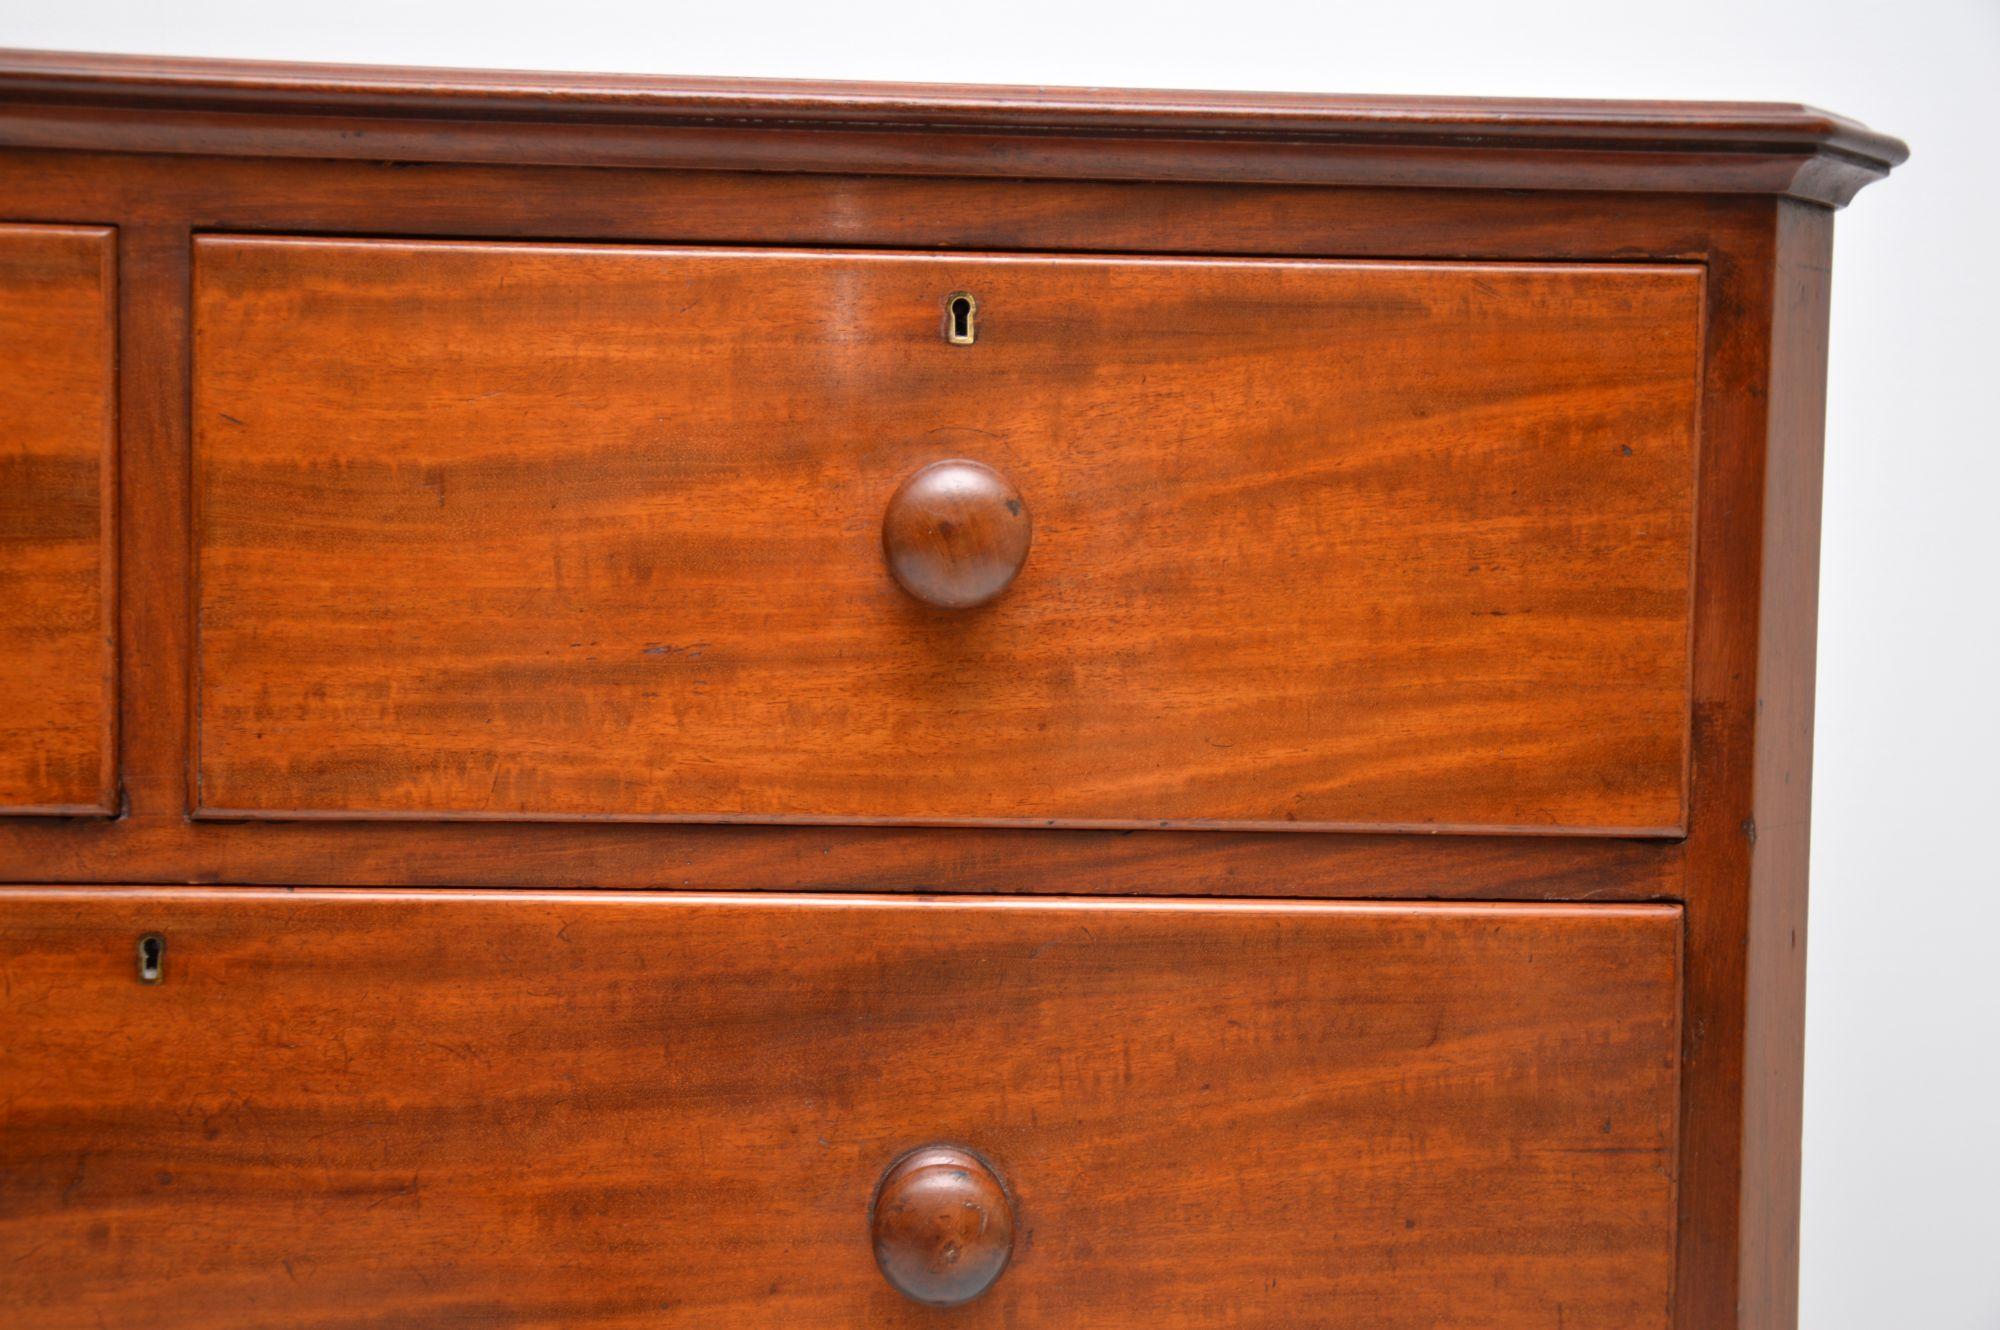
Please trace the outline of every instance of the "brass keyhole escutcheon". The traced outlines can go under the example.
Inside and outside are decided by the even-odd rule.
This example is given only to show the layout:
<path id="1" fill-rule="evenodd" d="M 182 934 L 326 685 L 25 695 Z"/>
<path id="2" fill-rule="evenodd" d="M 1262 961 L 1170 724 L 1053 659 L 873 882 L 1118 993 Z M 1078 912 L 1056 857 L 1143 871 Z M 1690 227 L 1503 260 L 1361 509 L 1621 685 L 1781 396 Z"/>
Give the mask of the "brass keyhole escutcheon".
<path id="1" fill-rule="evenodd" d="M 138 939 L 137 948 L 138 976 L 142 983 L 156 984 L 162 981 L 164 970 L 164 938 L 158 933 L 148 933 Z"/>
<path id="2" fill-rule="evenodd" d="M 971 293 L 962 291 L 954 293 L 946 299 L 946 340 L 954 345 L 970 345 L 975 343 L 977 335 L 976 319 L 979 303 Z"/>

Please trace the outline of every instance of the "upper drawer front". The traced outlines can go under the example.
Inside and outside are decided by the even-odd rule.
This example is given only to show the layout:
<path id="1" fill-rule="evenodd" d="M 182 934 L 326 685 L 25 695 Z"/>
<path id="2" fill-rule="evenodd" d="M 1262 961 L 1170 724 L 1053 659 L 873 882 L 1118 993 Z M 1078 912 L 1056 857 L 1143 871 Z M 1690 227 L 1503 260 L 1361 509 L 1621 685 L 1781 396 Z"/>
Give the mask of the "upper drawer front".
<path id="1" fill-rule="evenodd" d="M 1247 905 L 417 893 L 0 889 L 0 1282 L 9 1330 L 116 1324 L 153 1330 L 475 1326 L 716 1330 L 932 1326 L 956 1330 L 1665 1329 L 1673 1260 L 1679 911 L 1670 907 Z M 877 1273 L 869 1236 L 876 1179 L 905 1151 L 936 1141 L 976 1151 L 1011 1192 L 1012 1262 L 976 1302 L 944 1313 L 904 1301 Z M 135 942 L 160 937 L 160 982 L 141 983 Z"/>
<path id="2" fill-rule="evenodd" d="M 199 804 L 208 813 L 1497 828 L 1669 833 L 1682 825 L 1701 292 L 1699 268 L 1007 257 L 210 237 L 196 251 L 195 437 L 199 510 Z M 1033 546 L 1012 589 L 979 610 L 928 609 L 885 571 L 881 523 L 897 485 L 926 463 L 956 456 L 989 463 L 1017 486 L 1033 519 Z M 949 296 L 977 298 L 973 344 L 947 340 Z"/>
<path id="3" fill-rule="evenodd" d="M 0 225 L 0 813 L 106 813 L 115 809 L 113 580 L 111 495 L 114 439 L 114 232 L 101 228 Z"/>

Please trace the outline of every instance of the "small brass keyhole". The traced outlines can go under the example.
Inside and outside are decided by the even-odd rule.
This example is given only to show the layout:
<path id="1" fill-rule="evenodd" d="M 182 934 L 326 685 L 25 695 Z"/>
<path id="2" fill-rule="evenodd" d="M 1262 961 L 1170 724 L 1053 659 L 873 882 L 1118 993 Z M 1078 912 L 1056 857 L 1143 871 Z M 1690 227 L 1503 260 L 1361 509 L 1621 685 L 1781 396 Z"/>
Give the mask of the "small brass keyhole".
<path id="1" fill-rule="evenodd" d="M 958 292 L 949 297 L 947 304 L 946 336 L 950 343 L 956 345 L 970 345 L 976 341 L 976 327 L 977 301 L 969 292 Z"/>
<path id="2" fill-rule="evenodd" d="M 141 982 L 152 984 L 160 983 L 163 975 L 164 938 L 157 934 L 146 934 L 138 940 L 138 975 Z"/>

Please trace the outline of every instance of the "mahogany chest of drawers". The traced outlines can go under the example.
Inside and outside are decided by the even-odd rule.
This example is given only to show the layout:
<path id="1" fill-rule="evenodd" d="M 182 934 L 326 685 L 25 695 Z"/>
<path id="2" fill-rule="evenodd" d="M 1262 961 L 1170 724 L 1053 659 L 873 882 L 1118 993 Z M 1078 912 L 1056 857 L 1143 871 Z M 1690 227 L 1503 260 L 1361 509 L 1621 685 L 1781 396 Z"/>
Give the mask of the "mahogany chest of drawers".
<path id="1" fill-rule="evenodd" d="M 727 83 L 219 64 L 17 54 L 0 59 L 0 1257 L 7 1327 L 1341 1327 L 1347 1330 L 1769 1330 L 1794 1323 L 1803 963 L 1820 458 L 1831 215 L 1906 150 L 1849 122 L 1795 106 L 1495 102 Z"/>

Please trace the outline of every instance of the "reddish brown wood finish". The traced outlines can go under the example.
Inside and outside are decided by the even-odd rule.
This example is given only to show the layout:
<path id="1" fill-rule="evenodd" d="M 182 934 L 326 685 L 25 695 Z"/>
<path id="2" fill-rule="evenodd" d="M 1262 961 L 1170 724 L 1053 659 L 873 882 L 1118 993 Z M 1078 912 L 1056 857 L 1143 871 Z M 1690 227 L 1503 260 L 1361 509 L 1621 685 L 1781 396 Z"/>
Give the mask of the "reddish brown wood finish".
<path id="1" fill-rule="evenodd" d="M 1786 1324 L 1798 1319 L 1800 1160 L 1806 982 L 1805 960 L 1821 501 L 1832 219 L 1824 209 L 1781 207 L 1775 229 L 1771 290 L 1770 382 L 1776 387 L 1767 409 L 1758 654 L 1758 727 L 1749 818 L 1739 824 L 1752 856 L 1745 933 L 1743 1202 L 1738 1236 L 1739 1304 L 1753 1323 Z"/>
<path id="2" fill-rule="evenodd" d="M 105 228 L 0 225 L 0 813 L 110 813 L 116 806 L 113 552 L 115 235 Z"/>
<path id="3" fill-rule="evenodd" d="M 870 1208 L 871 1233 L 877 1265 L 891 1285 L 915 1301 L 932 1306 L 956 1306 L 982 1295 L 1004 1270 L 1012 1254 L 1015 1226 L 1012 1204 L 1001 1181 L 976 1153 L 949 1144 L 920 1147 L 898 1160 L 884 1176 Z"/>
<path id="4" fill-rule="evenodd" d="M 1796 1324 L 1800 1121 L 1804 1014 L 1804 964 L 1827 301 L 1831 254 L 1831 213 L 1783 204 L 1752 240 L 1712 267 L 1711 392 L 1704 411 L 1712 443 L 1705 455 L 1697 587 L 1696 791 L 1686 869 L 1690 886 L 1690 954 L 1683 1151 L 1682 1270 L 1676 1325 L 1682 1330 L 1712 1326 L 1789 1327 Z"/>
<path id="5" fill-rule="evenodd" d="M 1905 145 L 1840 117 L 1792 104 L 1373 97 L 683 79 L 207 61 L 13 51 L 0 53 L 0 91 L 25 104 L 0 108 L 0 146 L 585 165 L 1144 179 L 1211 179 L 1329 184 L 1781 194 L 1838 206 L 1907 157 Z"/>
<path id="6" fill-rule="evenodd" d="M 1082 126 L 1097 110 L 1036 110 L 1039 95 L 889 90 L 900 127 L 886 134 L 841 123 L 869 93 L 837 90 L 801 123 L 753 123 L 737 112 L 784 105 L 771 88 L 615 88 L 610 100 L 476 74 L 432 97 L 417 75 L 142 68 L 35 57 L 0 75 L 0 221 L 118 228 L 120 817 L 0 818 L 0 878 L 21 882 L 236 882 L 1289 896 L 1684 902 L 1688 949 L 1683 1010 L 1673 1320 L 1676 1330 L 1787 1330 L 1795 1323 L 1797 1113 L 1818 461 L 1829 213 L 1772 195 L 1837 202 L 1904 156 L 1896 142 L 1783 109 L 1390 104 L 1286 110 L 1109 93 L 1111 130 Z M 198 231 L 777 246 L 1549 263 L 1690 263 L 1706 271 L 1693 596 L 1693 726 L 1686 839 L 1648 842 L 1604 838 L 724 825 L 190 821 L 189 254 Z M 534 162 L 675 163 L 698 170 L 578 171 Z M 566 1181 L 579 1204 L 617 1208 L 620 1193 Z M 76 1143 L 117 1137 L 78 1112 L 69 1125 Z M 0 1282 L 31 1244 L 0 1236 Z M 892 1150 L 853 1167 L 857 1188 L 872 1187 Z M 105 966 L 131 967 L 133 935 L 101 952 Z M 300 1204 L 353 1204 L 317 1193 L 286 1178 Z M 135 927 L 156 889 L 128 888 Z M 885 1307 L 905 1305 L 868 1269 Z"/>
<path id="7" fill-rule="evenodd" d="M 204 238 L 197 245 L 194 421 L 199 512 L 199 807 L 210 815 L 493 816 L 1542 830 L 1668 835 L 1681 827 L 1701 275 L 1694 268 L 1319 264 L 657 250 Z M 1036 509 L 1036 554 L 1008 594 L 977 615 L 918 613 L 881 567 L 882 509 L 912 469 L 971 446 L 1003 470 Z M 952 347 L 937 331 L 944 297 L 964 289 L 981 301 L 978 344 Z"/>
<path id="8" fill-rule="evenodd" d="M 906 592 L 933 608 L 970 609 L 990 602 L 1010 585 L 1024 564 L 1032 544 L 1032 517 L 1020 492 L 994 469 L 969 459 L 948 459 L 924 465 L 907 479 L 891 498 L 883 519 L 882 544 L 889 570 Z"/>
<path id="9" fill-rule="evenodd" d="M 380 1324 L 551 1326 L 941 1325 L 881 1279 L 872 1251 L 869 1205 L 882 1172 L 907 1149 L 940 1139 L 973 1146 L 1015 1194 L 1016 1252 L 1003 1277 L 950 1320 L 963 1326 L 1493 1327 L 1664 1328 L 1670 1291 L 1679 913 L 1674 907 L 1273 905 L 507 895 L 33 890 L 0 891 L 0 1083 L 9 1087 L 0 1146 L 0 1281 L 15 1330 L 115 1322 L 161 1329 Z M 135 939 L 165 938 L 164 982 L 138 982 Z"/>

